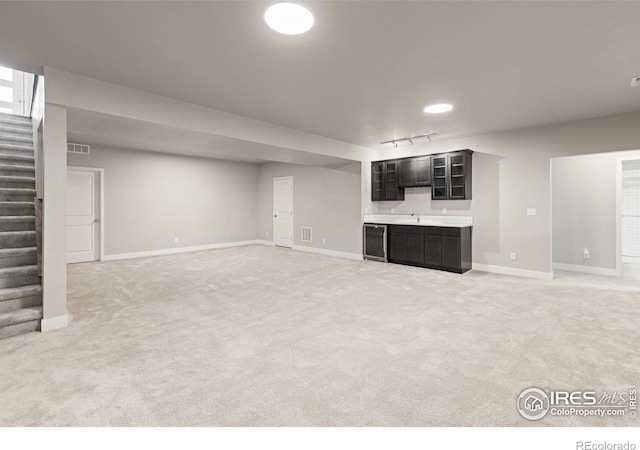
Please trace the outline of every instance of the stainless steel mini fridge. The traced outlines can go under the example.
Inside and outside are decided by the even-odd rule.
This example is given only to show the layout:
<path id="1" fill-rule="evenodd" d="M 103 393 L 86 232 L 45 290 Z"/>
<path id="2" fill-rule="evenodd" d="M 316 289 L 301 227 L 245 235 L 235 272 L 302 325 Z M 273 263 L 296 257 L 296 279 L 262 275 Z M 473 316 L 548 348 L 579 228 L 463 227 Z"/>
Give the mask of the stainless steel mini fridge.
<path id="1" fill-rule="evenodd" d="M 364 259 L 387 262 L 387 226 L 379 224 L 364 224 L 363 233 L 363 253 Z"/>

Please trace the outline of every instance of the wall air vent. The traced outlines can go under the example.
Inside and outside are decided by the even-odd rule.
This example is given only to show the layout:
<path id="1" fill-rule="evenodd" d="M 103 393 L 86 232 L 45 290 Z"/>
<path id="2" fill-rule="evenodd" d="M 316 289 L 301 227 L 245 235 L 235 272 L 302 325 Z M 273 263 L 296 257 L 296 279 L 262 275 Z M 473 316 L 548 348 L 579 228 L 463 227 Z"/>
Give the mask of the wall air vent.
<path id="1" fill-rule="evenodd" d="M 301 241 L 304 242 L 312 242 L 312 228 L 310 227 L 302 227 L 301 230 Z"/>
<path id="2" fill-rule="evenodd" d="M 90 154 L 90 147 L 91 146 L 82 144 L 68 143 L 68 153 L 72 153 L 81 154 L 87 155 Z"/>
<path id="3" fill-rule="evenodd" d="M 631 81 L 631 87 L 633 87 L 640 86 L 640 76 L 634 76 Z"/>

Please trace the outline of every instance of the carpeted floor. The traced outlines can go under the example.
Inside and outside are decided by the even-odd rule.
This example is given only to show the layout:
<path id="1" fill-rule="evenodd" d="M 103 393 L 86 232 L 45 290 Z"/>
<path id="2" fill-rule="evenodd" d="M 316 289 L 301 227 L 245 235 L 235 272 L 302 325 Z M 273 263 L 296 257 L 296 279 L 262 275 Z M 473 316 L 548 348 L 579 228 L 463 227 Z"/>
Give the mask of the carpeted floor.
<path id="1" fill-rule="evenodd" d="M 621 391 L 640 385 L 640 286 L 592 283 L 581 288 L 586 279 L 564 274 L 552 283 L 473 272 L 460 275 L 390 264 L 347 260 L 264 246 L 249 246 L 160 257 L 69 266 L 69 309 L 74 319 L 68 328 L 44 334 L 37 333 L 0 341 L 0 426 L 50 426 L 570 426 L 639 425 L 638 419 L 623 417 L 550 417 L 531 423 L 518 414 L 515 401 L 523 389 L 533 386 L 545 389 Z"/>

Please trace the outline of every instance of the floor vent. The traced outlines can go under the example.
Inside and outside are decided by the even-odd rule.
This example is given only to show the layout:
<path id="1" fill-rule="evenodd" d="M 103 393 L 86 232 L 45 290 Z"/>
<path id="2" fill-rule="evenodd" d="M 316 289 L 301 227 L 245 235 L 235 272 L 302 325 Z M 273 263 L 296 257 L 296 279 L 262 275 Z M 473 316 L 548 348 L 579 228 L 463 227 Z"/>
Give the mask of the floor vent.
<path id="1" fill-rule="evenodd" d="M 87 155 L 90 154 L 90 147 L 91 146 L 82 144 L 68 143 L 68 153 L 72 153 L 83 154 Z"/>
<path id="2" fill-rule="evenodd" d="M 301 230 L 301 241 L 304 242 L 312 242 L 312 228 L 310 227 L 302 227 Z"/>

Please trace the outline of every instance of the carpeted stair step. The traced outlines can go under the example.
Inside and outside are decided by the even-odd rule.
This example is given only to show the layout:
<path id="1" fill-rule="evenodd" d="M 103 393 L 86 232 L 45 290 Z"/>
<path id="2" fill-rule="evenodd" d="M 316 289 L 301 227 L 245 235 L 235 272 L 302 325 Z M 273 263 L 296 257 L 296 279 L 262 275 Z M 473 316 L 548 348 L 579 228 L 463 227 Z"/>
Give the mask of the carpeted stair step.
<path id="1" fill-rule="evenodd" d="M 39 285 L 30 285 L 28 286 L 24 286 L 12 288 L 0 289 L 0 314 L 3 313 L 29 307 L 40 306 L 42 305 L 42 287 Z"/>
<path id="2" fill-rule="evenodd" d="M 42 318 L 42 307 L 36 307 L 22 308 L 18 310 L 7 312 L 0 314 L 0 327 L 8 326 L 40 319 Z"/>
<path id="3" fill-rule="evenodd" d="M 0 216 L 8 216 L 35 215 L 34 201 L 32 200 L 31 202 L 9 201 L 0 201 Z"/>
<path id="4" fill-rule="evenodd" d="M 14 124 L 2 122 L 0 120 L 0 136 L 4 133 L 15 134 L 27 136 L 33 136 L 33 131 L 32 127 L 30 123 L 20 124 Z"/>
<path id="5" fill-rule="evenodd" d="M 29 307 L 0 314 L 0 339 L 11 337 L 18 335 L 41 330 L 40 329 L 40 322 L 42 318 L 42 307 Z"/>
<path id="6" fill-rule="evenodd" d="M 33 145 L 32 141 L 26 138 L 22 138 L 18 136 L 13 137 L 9 136 L 0 136 L 0 147 L 8 146 L 12 146 L 25 147 L 25 151 L 33 151 Z"/>
<path id="7" fill-rule="evenodd" d="M 10 143 L 30 145 L 32 146 L 33 140 L 33 136 L 23 133 L 17 133 L 12 131 L 10 132 L 4 131 L 0 131 L 0 143 Z"/>
<path id="8" fill-rule="evenodd" d="M 0 142 L 0 153 L 4 153 L 18 155 L 28 155 L 33 156 L 34 151 L 32 145 L 23 143 L 10 143 Z"/>
<path id="9" fill-rule="evenodd" d="M 35 230 L 35 216 L 0 216 L 0 232 L 11 231 L 30 231 Z"/>
<path id="10" fill-rule="evenodd" d="M 35 177 L 26 177 L 4 176 L 0 176 L 0 188 L 20 188 L 35 189 Z"/>
<path id="11" fill-rule="evenodd" d="M 34 320 L 32 321 L 26 322 L 8 326 L 0 328 L 0 339 L 4 339 L 13 337 L 34 332 L 40 331 L 41 327 L 41 320 Z"/>
<path id="12" fill-rule="evenodd" d="M 24 155 L 4 154 L 0 151 L 0 164 L 7 165 L 27 166 L 34 167 L 35 165 L 35 159 L 33 155 Z"/>
<path id="13" fill-rule="evenodd" d="M 29 247 L 7 248 L 0 249 L 0 268 L 25 266 L 37 264 L 37 248 L 35 247 Z"/>
<path id="14" fill-rule="evenodd" d="M 4 231 L 0 233 L 0 249 L 18 248 L 29 247 L 36 247 L 36 231 Z"/>
<path id="15" fill-rule="evenodd" d="M 0 113 L 0 120 L 1 122 L 10 121 L 16 121 L 22 123 L 28 123 L 32 122 L 30 118 L 25 116 L 7 113 Z"/>
<path id="16" fill-rule="evenodd" d="M 36 189 L 16 188 L 0 188 L 0 201 L 5 202 L 25 202 L 34 201 L 36 193 Z"/>
<path id="17" fill-rule="evenodd" d="M 35 177 L 35 166 L 13 165 L 7 165 L 0 163 L 0 176 L 7 176 L 30 177 Z"/>
<path id="18" fill-rule="evenodd" d="M 22 266 L 16 267 L 0 268 L 0 289 L 40 284 L 40 278 L 38 275 L 38 270 L 37 265 L 33 265 L 29 266 Z"/>
<path id="19" fill-rule="evenodd" d="M 0 163 L 0 176 L 7 176 L 30 177 L 35 177 L 35 166 L 11 165 L 7 165 Z"/>
<path id="20" fill-rule="evenodd" d="M 0 124 L 7 125 L 7 126 L 30 127 L 32 123 L 31 118 L 27 117 L 9 114 L 4 113 L 0 113 Z"/>
<path id="21" fill-rule="evenodd" d="M 20 123 L 22 122 L 9 122 L 0 120 L 0 139 L 4 134 L 12 136 L 29 137 L 33 138 L 33 131 L 32 124 L 29 122 Z"/>

